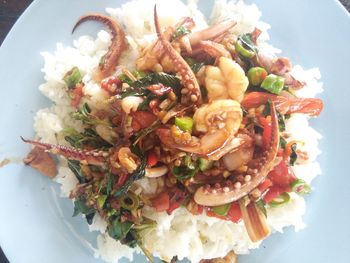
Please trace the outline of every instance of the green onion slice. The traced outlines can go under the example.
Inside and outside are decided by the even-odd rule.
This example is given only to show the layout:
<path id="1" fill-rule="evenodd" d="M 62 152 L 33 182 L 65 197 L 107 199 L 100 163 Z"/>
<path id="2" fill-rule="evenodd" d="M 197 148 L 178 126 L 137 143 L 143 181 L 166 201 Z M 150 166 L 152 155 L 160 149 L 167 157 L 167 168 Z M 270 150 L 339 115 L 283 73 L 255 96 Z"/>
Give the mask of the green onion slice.
<path id="1" fill-rule="evenodd" d="M 63 79 L 66 84 L 67 85 L 69 89 L 73 88 L 79 83 L 82 81 L 82 76 L 78 68 L 77 67 L 73 67 L 71 70 L 66 73 Z"/>
<path id="2" fill-rule="evenodd" d="M 293 191 L 299 194 L 307 194 L 311 193 L 311 188 L 305 181 L 301 179 L 296 179 L 291 185 L 292 191 Z"/>
<path id="3" fill-rule="evenodd" d="M 226 216 L 228 212 L 231 207 L 231 203 L 223 205 L 219 206 L 216 206 L 212 208 L 213 212 L 218 215 L 221 216 Z"/>
<path id="4" fill-rule="evenodd" d="M 287 203 L 290 201 L 290 195 L 286 192 L 283 193 L 278 197 L 274 199 L 268 204 L 272 207 L 278 207 Z"/>
<path id="5" fill-rule="evenodd" d="M 120 203 L 121 207 L 123 207 L 123 208 L 131 211 L 137 209 L 139 206 L 139 199 L 134 193 L 129 191 L 128 193 L 127 193 L 121 198 Z"/>

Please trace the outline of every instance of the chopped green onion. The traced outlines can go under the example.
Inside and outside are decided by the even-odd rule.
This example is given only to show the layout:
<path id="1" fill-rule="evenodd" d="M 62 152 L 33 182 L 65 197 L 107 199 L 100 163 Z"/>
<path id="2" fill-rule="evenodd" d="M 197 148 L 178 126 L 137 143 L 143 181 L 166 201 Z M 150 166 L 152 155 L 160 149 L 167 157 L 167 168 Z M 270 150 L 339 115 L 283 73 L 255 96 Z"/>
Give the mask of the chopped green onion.
<path id="1" fill-rule="evenodd" d="M 278 197 L 269 202 L 269 205 L 272 207 L 278 207 L 289 202 L 290 200 L 290 195 L 286 192 L 283 193 Z"/>
<path id="2" fill-rule="evenodd" d="M 98 195 L 97 202 L 97 203 L 100 208 L 104 208 L 103 207 L 107 198 L 107 195 L 100 195 L 99 197 Z"/>
<path id="3" fill-rule="evenodd" d="M 191 33 L 191 31 L 185 27 L 184 26 L 181 26 L 177 27 L 172 37 L 172 39 L 175 39 L 181 36 Z"/>
<path id="4" fill-rule="evenodd" d="M 137 196 L 133 193 L 129 191 L 128 193 L 127 193 L 121 198 L 120 203 L 121 207 L 123 207 L 123 208 L 131 211 L 137 209 L 139 205 L 139 200 Z"/>
<path id="5" fill-rule="evenodd" d="M 231 203 L 223 205 L 219 206 L 216 206 L 212 208 L 213 212 L 218 215 L 221 216 L 226 216 L 228 212 L 231 207 Z"/>
<path id="6" fill-rule="evenodd" d="M 235 44 L 235 49 L 238 53 L 244 57 L 249 58 L 253 58 L 255 56 L 255 52 L 252 50 L 248 49 L 243 46 L 243 44 L 239 39 Z"/>
<path id="7" fill-rule="evenodd" d="M 301 179 L 298 179 L 291 184 L 292 191 L 293 191 L 299 194 L 309 194 L 311 192 L 311 188 L 305 181 Z"/>
<path id="8" fill-rule="evenodd" d="M 279 95 L 282 90 L 284 86 L 284 78 L 273 74 L 269 74 L 263 81 L 261 84 L 261 88 L 262 88 L 269 92 L 274 94 Z"/>
<path id="9" fill-rule="evenodd" d="M 179 180 L 185 180 L 191 178 L 199 171 L 198 162 L 192 161 L 191 157 L 190 155 L 186 155 L 184 159 L 184 165 L 176 166 L 174 167 L 172 171 L 175 177 Z"/>
<path id="10" fill-rule="evenodd" d="M 267 72 L 264 68 L 260 67 L 254 67 L 250 68 L 247 74 L 249 81 L 252 85 L 257 86 L 261 84 L 266 77 L 268 73 Z"/>
<path id="11" fill-rule="evenodd" d="M 199 158 L 198 160 L 198 164 L 199 168 L 202 172 L 207 170 L 211 168 L 213 165 L 213 161 L 209 161 L 209 160 L 203 158 Z"/>
<path id="12" fill-rule="evenodd" d="M 63 79 L 66 84 L 67 85 L 69 89 L 73 88 L 79 83 L 82 81 L 82 77 L 80 72 L 78 68 L 77 67 L 73 67 L 71 70 L 66 73 Z"/>
<path id="13" fill-rule="evenodd" d="M 193 123 L 193 119 L 189 117 L 176 117 L 175 120 L 175 125 L 179 127 L 182 131 L 186 131 L 190 133 L 192 133 Z"/>

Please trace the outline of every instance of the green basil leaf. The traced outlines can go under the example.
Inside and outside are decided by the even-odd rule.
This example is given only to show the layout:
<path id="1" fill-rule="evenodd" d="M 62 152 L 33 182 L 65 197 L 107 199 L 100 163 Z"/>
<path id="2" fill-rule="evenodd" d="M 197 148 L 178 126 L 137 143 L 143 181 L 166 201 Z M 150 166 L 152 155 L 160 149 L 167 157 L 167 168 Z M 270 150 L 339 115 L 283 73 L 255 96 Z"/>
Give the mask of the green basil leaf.
<path id="1" fill-rule="evenodd" d="M 133 225 L 133 223 L 128 221 L 121 223 L 119 218 L 115 218 L 117 219 L 113 220 L 108 228 L 108 232 L 109 236 L 117 240 L 120 240 L 126 237 L 127 234 L 131 229 Z"/>
<path id="2" fill-rule="evenodd" d="M 87 181 L 86 177 L 82 174 L 80 163 L 79 161 L 75 160 L 68 160 L 68 165 L 69 169 L 73 172 L 79 183 L 82 184 L 86 183 Z"/>
<path id="3" fill-rule="evenodd" d="M 83 199 L 78 199 L 74 201 L 74 210 L 73 217 L 76 216 L 81 213 L 82 214 L 87 215 L 94 214 L 96 212 L 95 208 L 91 207 L 88 207 L 86 204 L 86 199 L 82 198 Z"/>

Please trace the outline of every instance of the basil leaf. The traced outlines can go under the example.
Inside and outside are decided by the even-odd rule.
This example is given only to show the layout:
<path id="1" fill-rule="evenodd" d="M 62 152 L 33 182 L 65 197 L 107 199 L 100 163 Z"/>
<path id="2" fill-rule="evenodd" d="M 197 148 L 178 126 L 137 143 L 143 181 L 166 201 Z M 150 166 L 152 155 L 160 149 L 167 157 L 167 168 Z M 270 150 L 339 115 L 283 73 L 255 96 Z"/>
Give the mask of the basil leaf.
<path id="1" fill-rule="evenodd" d="M 145 176 L 146 160 L 146 159 L 143 153 L 137 146 L 131 145 L 130 149 L 132 153 L 136 155 L 140 158 L 141 162 L 140 166 L 134 171 L 126 181 L 123 186 L 118 189 L 114 195 L 115 197 L 119 197 L 126 193 L 128 189 L 133 182 L 142 178 Z"/>
<path id="2" fill-rule="evenodd" d="M 83 199 L 78 199 L 74 201 L 74 210 L 73 217 L 76 216 L 81 213 L 82 214 L 86 215 L 95 214 L 96 211 L 95 208 L 91 207 L 88 207 L 86 204 L 86 199 L 82 198 Z"/>
<path id="3" fill-rule="evenodd" d="M 291 145 L 292 154 L 291 152 L 290 156 L 290 160 L 289 162 L 290 166 L 294 166 L 295 163 L 298 156 L 296 152 L 297 148 L 297 144 L 295 143 Z"/>
<path id="4" fill-rule="evenodd" d="M 106 194 L 109 195 L 110 195 L 113 190 L 114 185 L 116 180 L 116 176 L 109 172 L 106 177 Z"/>
<path id="5" fill-rule="evenodd" d="M 178 26 L 180 27 L 177 27 L 172 37 L 173 40 L 184 35 L 191 33 L 191 31 L 183 26 Z"/>
<path id="6" fill-rule="evenodd" d="M 279 130 L 280 132 L 284 132 L 286 128 L 285 125 L 285 119 L 283 115 L 278 112 L 277 113 L 278 118 Z"/>
<path id="7" fill-rule="evenodd" d="M 265 104 L 264 111 L 263 109 L 263 114 L 265 117 L 270 115 L 271 113 L 271 104 L 269 99 Z"/>
<path id="8" fill-rule="evenodd" d="M 196 73 L 206 64 L 203 62 L 198 62 L 192 58 L 186 58 L 185 60 L 188 64 L 194 73 Z"/>
<path id="9" fill-rule="evenodd" d="M 180 97 L 181 91 L 180 93 L 181 84 L 180 79 L 176 76 L 165 73 L 161 72 L 163 73 L 152 72 L 144 77 L 135 81 L 129 84 L 132 86 L 128 88 L 121 94 L 121 98 L 124 98 L 128 96 L 146 96 L 151 92 L 145 88 L 153 84 L 158 84 L 160 83 L 164 85 L 164 86 L 171 87 L 176 95 Z"/>
<path id="10" fill-rule="evenodd" d="M 282 137 L 280 137 L 280 142 L 279 140 L 280 144 L 280 148 L 285 149 L 286 147 L 287 141 Z"/>
<path id="11" fill-rule="evenodd" d="M 73 172 L 79 183 L 82 184 L 86 183 L 87 181 L 86 177 L 82 174 L 80 163 L 79 161 L 75 160 L 68 160 L 68 165 L 69 169 Z"/>
<path id="12" fill-rule="evenodd" d="M 108 232 L 109 236 L 117 240 L 119 240 L 125 238 L 127 234 L 131 229 L 133 225 L 133 223 L 128 221 L 126 221 L 122 223 L 120 222 L 120 218 L 116 218 L 116 219 L 112 221 L 110 226 L 108 228 Z"/>

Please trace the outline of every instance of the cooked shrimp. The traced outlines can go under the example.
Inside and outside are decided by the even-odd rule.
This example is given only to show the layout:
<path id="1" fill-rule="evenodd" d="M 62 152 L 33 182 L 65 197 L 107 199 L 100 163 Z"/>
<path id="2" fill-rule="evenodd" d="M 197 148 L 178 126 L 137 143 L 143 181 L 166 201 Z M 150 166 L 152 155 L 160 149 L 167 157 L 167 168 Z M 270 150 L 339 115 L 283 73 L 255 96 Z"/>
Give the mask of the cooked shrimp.
<path id="1" fill-rule="evenodd" d="M 221 99 L 229 99 L 237 100 L 238 102 L 242 101 L 245 92 L 247 88 L 249 83 L 248 79 L 245 75 L 245 73 L 241 66 L 234 61 L 228 58 L 224 57 L 220 57 L 218 67 L 212 66 L 207 66 L 206 69 L 205 85 L 208 92 L 208 97 L 209 101 Z"/>
<path id="2" fill-rule="evenodd" d="M 188 133 L 177 130 L 177 134 L 181 139 L 176 141 L 176 134 L 168 129 L 158 129 L 157 133 L 162 142 L 169 147 L 176 148 L 188 152 L 208 156 L 208 157 L 224 147 L 234 136 L 237 132 L 240 126 L 242 118 L 242 111 L 238 102 L 233 100 L 228 99 L 226 100 L 217 100 L 210 103 L 202 105 L 201 107 L 197 109 L 193 117 L 194 121 L 194 128 L 196 132 L 205 134 L 199 138 L 192 136 Z"/>

